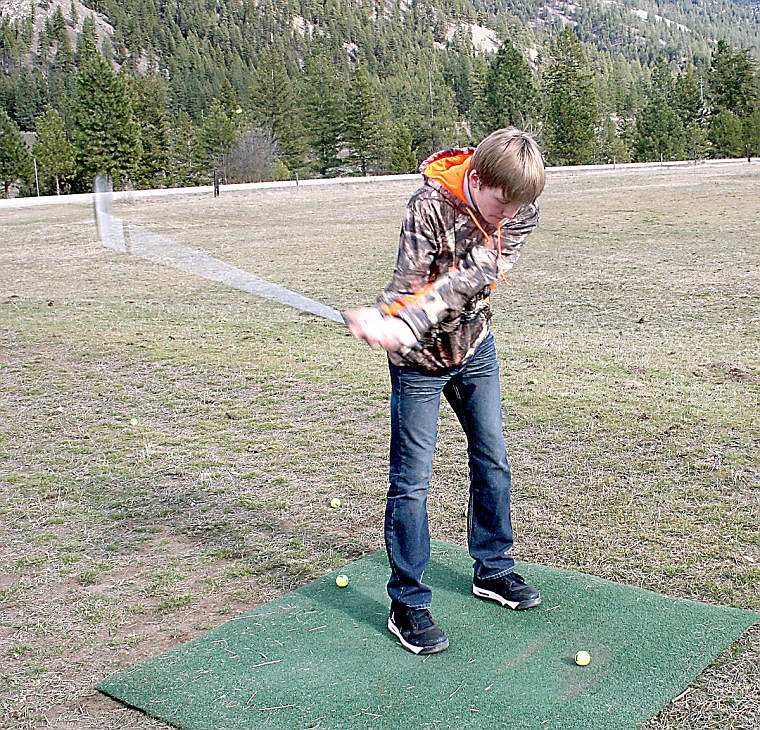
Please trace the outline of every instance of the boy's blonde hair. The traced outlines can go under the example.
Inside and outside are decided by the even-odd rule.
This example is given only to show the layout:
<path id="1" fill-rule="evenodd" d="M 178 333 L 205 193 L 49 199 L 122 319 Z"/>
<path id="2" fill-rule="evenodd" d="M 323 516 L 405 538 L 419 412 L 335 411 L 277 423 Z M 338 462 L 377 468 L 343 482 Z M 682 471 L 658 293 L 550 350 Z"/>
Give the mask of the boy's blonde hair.
<path id="1" fill-rule="evenodd" d="M 471 165 L 483 186 L 502 189 L 506 198 L 513 201 L 524 203 L 533 203 L 543 191 L 545 183 L 545 164 L 540 148 L 531 135 L 514 127 L 508 127 L 494 131 L 478 145 L 471 161 Z"/>

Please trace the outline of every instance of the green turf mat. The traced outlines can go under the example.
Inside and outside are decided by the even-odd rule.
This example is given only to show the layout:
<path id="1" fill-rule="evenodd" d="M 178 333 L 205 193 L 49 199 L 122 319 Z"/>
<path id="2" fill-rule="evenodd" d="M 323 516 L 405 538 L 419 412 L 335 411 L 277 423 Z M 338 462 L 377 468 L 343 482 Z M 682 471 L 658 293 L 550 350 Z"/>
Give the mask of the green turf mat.
<path id="1" fill-rule="evenodd" d="M 331 729 L 504 728 L 568 730 L 574 728 L 631 730 L 654 715 L 723 650 L 759 619 L 757 613 L 669 597 L 571 571 L 519 563 L 518 570 L 543 593 L 541 607 L 517 613 L 471 596 L 471 561 L 463 548 L 436 542 L 426 580 L 434 589 L 434 615 L 452 642 L 448 651 L 425 658 L 407 653 L 387 631 L 386 560 L 384 553 L 375 553 L 342 569 L 352 580 L 346 589 L 335 586 L 335 572 L 224 624 L 193 641 L 109 677 L 97 686 L 100 691 L 176 727 L 197 730 L 326 728 Z M 590 650 L 593 660 L 588 667 L 576 667 L 573 657 L 578 649 Z"/>

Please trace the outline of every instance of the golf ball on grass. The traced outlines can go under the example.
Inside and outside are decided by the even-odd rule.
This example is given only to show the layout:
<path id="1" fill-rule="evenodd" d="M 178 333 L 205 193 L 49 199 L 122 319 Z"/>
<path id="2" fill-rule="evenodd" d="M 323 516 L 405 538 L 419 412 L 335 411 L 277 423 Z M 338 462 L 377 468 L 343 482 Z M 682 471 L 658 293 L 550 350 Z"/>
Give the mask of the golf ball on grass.
<path id="1" fill-rule="evenodd" d="M 133 417 L 133 418 L 130 419 L 130 425 L 133 426 L 137 426 L 139 422 L 139 420 L 138 419 Z"/>
<path id="2" fill-rule="evenodd" d="M 340 499 L 338 498 L 333 498 L 330 503 L 331 508 L 332 508 L 336 509 L 341 507 L 342 503 Z"/>
<path id="3" fill-rule="evenodd" d="M 343 574 L 341 574 L 336 577 L 336 585 L 341 588 L 346 587 L 349 583 L 349 577 Z"/>
<path id="4" fill-rule="evenodd" d="M 591 661 L 591 656 L 589 652 L 581 650 L 576 653 L 575 657 L 575 661 L 578 666 L 587 666 Z"/>

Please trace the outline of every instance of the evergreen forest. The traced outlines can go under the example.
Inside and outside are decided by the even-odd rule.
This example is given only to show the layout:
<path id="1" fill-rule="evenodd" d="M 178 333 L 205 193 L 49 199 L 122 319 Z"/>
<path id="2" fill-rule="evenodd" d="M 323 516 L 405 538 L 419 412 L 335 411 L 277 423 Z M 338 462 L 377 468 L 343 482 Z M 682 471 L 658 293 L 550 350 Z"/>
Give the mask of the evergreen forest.
<path id="1" fill-rule="evenodd" d="M 514 124 L 535 133 L 550 165 L 760 156 L 760 4 L 753 0 L 589 0 L 582 4 L 553 0 L 141 0 L 0 0 L 0 171 L 4 196 L 86 192 L 97 173 L 109 174 L 117 188 L 175 187 L 210 183 L 215 175 L 227 182 L 412 172 L 435 149 L 474 144 L 496 128 Z"/>

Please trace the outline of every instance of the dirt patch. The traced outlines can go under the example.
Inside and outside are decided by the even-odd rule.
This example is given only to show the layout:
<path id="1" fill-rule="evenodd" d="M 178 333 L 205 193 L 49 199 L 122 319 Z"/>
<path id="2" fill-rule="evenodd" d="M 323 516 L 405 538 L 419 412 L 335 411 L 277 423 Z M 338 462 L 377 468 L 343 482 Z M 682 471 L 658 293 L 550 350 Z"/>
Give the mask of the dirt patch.
<path id="1" fill-rule="evenodd" d="M 760 371 L 755 367 L 751 367 L 739 362 L 717 362 L 715 363 L 702 364 L 693 372 L 700 377 L 709 378 L 716 382 L 734 382 L 760 384 Z"/>

